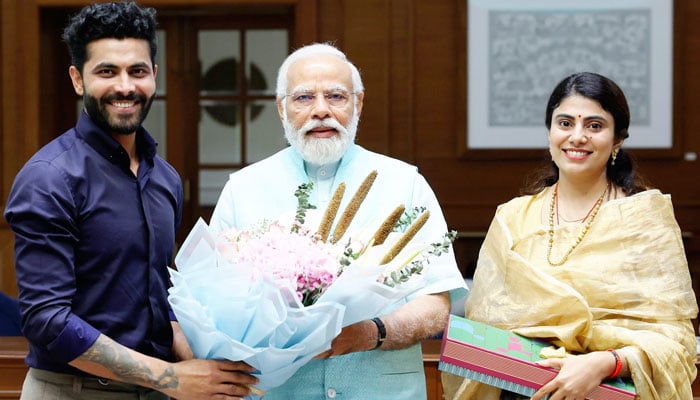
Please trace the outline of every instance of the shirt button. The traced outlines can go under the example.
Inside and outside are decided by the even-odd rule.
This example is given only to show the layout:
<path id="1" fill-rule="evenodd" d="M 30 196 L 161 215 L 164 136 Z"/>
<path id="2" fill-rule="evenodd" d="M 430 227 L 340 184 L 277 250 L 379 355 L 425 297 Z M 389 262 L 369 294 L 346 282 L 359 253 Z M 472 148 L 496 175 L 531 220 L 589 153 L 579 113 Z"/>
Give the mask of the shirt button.
<path id="1" fill-rule="evenodd" d="M 325 169 L 321 169 L 319 172 L 319 175 L 323 177 L 325 177 L 327 173 Z"/>
<path id="2" fill-rule="evenodd" d="M 336 397 L 336 390 L 332 388 L 327 390 L 327 397 L 332 399 Z"/>

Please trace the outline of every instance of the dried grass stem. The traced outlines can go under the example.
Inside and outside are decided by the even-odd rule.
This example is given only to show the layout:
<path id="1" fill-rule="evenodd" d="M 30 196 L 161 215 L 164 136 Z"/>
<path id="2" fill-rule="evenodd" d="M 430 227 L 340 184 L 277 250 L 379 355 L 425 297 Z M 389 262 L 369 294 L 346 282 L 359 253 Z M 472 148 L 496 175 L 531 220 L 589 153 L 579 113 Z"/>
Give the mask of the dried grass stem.
<path id="1" fill-rule="evenodd" d="M 426 210 L 414 221 L 399 239 L 389 250 L 385 255 L 380 262 L 380 266 L 386 264 L 392 261 L 399 253 L 410 241 L 414 237 L 427 221 L 430 215 L 429 210 Z"/>
<path id="2" fill-rule="evenodd" d="M 322 241 L 326 242 L 328 238 L 332 224 L 336 216 L 347 185 L 342 181 L 336 189 L 331 200 L 326 209 L 318 229 L 317 234 Z"/>
<path id="3" fill-rule="evenodd" d="M 364 180 L 353 196 L 353 197 L 345 209 L 338 222 L 332 236 L 332 243 L 336 243 L 345 233 L 348 228 L 370 189 L 377 175 L 377 171 L 373 169 Z"/>
<path id="4" fill-rule="evenodd" d="M 384 221 L 380 227 L 377 230 L 373 236 L 373 240 L 372 242 L 374 246 L 383 244 L 386 239 L 393 230 L 395 225 L 399 220 L 405 210 L 405 205 L 398 205 L 394 210 Z"/>

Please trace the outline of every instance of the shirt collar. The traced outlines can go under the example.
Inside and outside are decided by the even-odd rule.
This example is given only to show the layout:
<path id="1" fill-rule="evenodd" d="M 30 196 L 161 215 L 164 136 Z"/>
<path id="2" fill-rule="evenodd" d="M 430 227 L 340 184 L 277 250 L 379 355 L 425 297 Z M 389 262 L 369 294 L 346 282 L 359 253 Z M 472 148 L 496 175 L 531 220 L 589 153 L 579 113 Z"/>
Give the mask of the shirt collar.
<path id="1" fill-rule="evenodd" d="M 307 176 L 313 181 L 318 181 L 329 180 L 334 178 L 340 164 L 340 160 L 333 163 L 325 164 L 317 164 L 311 163 L 304 161 L 304 166 Z"/>
<path id="2" fill-rule="evenodd" d="M 123 166 L 129 167 L 129 158 L 124 148 L 113 138 L 106 132 L 95 124 L 85 111 L 82 111 L 75 129 L 77 136 L 83 140 L 106 159 L 115 164 L 119 164 Z M 136 130 L 136 147 L 138 155 L 142 161 L 146 161 L 151 165 L 157 152 L 157 144 L 151 135 L 141 126 Z"/>

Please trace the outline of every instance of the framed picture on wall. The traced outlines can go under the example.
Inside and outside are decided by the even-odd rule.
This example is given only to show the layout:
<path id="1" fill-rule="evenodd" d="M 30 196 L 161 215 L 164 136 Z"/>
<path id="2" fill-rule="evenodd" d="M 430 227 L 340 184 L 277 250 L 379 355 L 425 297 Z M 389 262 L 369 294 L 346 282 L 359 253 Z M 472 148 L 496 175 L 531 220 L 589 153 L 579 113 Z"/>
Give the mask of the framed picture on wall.
<path id="1" fill-rule="evenodd" d="M 467 108 L 466 150 L 511 149 L 542 149 L 547 147 L 547 133 L 544 124 L 546 102 L 554 86 L 565 77 L 575 72 L 587 71 L 600 73 L 614 80 L 626 94 L 631 112 L 630 138 L 625 142 L 627 147 L 645 149 L 669 149 L 673 147 L 673 0 L 465 0 L 467 4 L 466 104 Z"/>

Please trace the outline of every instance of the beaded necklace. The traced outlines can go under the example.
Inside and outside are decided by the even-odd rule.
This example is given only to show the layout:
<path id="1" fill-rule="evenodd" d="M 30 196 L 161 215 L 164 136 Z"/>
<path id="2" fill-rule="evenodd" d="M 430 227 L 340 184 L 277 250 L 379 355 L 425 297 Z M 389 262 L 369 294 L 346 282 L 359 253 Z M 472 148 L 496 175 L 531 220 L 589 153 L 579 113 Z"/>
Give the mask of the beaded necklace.
<path id="1" fill-rule="evenodd" d="M 575 242 L 564 255 L 561 260 L 557 262 L 552 262 L 551 255 L 554 242 L 554 223 L 555 207 L 558 215 L 558 182 L 553 191 L 550 204 L 549 223 L 549 229 L 548 233 L 549 239 L 547 253 L 547 261 L 552 266 L 562 266 L 568 259 L 568 258 L 575 249 L 581 242 L 588 232 L 604 200 L 605 195 L 608 190 L 607 186 L 590 211 L 581 221 L 585 221 L 588 220 L 579 234 Z M 588 218 L 590 214 L 590 220 Z"/>

